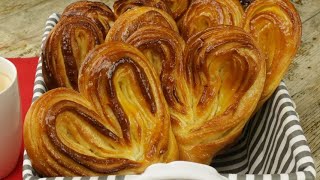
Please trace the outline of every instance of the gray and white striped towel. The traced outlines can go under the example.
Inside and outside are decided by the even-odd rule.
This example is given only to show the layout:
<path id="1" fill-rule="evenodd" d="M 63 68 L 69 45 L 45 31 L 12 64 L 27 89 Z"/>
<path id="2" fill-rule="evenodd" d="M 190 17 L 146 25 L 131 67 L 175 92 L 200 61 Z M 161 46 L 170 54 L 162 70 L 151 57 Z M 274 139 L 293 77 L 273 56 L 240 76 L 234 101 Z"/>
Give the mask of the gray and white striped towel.
<path id="1" fill-rule="evenodd" d="M 246 126 L 240 138 L 238 143 L 217 157 L 212 165 L 224 176 L 230 179 L 239 180 L 248 180 L 257 179 L 265 180 L 310 179 L 315 179 L 316 173 L 313 159 L 302 129 L 300 125 L 298 116 L 295 110 L 295 106 L 290 96 L 284 83 L 282 82 L 272 96 L 250 121 Z M 42 63 L 40 56 L 37 68 L 34 89 L 33 102 L 46 91 L 41 69 Z M 33 168 L 25 150 L 23 165 L 23 176 L 24 180 L 35 179 L 39 178 Z M 68 178 L 45 178 L 51 180 L 66 179 L 70 180 L 83 179 L 109 179 L 122 180 L 131 179 L 138 176 L 129 176 L 86 177 Z M 52 14 L 47 21 L 42 41 L 42 48 L 44 42 L 50 31 L 56 24 L 60 18 L 58 14 Z"/>

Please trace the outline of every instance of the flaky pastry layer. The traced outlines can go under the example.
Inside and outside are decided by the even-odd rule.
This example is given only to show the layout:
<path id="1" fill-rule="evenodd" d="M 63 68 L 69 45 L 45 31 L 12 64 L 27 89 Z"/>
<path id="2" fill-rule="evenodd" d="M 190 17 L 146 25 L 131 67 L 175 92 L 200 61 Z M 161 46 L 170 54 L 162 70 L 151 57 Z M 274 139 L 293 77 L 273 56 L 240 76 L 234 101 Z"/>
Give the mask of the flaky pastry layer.
<path id="1" fill-rule="evenodd" d="M 264 86 L 265 76 L 265 59 L 252 36 L 241 29 L 233 26 L 224 26 L 220 25 L 201 32 L 189 39 L 186 46 L 184 61 L 185 68 L 185 80 L 188 88 L 184 90 L 187 95 L 188 102 L 185 107 L 185 113 L 176 113 L 172 114 L 172 127 L 179 145 L 180 157 L 183 160 L 191 161 L 208 164 L 217 153 L 228 145 L 234 142 L 251 116 L 259 100 Z M 179 80 L 183 80 L 184 78 L 180 76 Z"/>
<path id="2" fill-rule="evenodd" d="M 289 0 L 257 0 L 250 4 L 245 13 L 243 28 L 254 37 L 262 51 L 266 57 L 266 81 L 262 96 L 258 106 L 260 107 L 273 93 L 288 69 L 289 65 L 292 61 L 299 47 L 301 39 L 301 21 L 298 13 Z"/>
<path id="3" fill-rule="evenodd" d="M 194 0 L 190 5 L 185 13 L 182 17 L 178 22 L 180 32 L 182 37 L 187 41 L 189 38 L 197 33 L 207 29 L 208 28 L 213 27 L 219 25 L 228 25 L 241 26 L 244 12 L 242 6 L 238 0 Z"/>
<path id="4" fill-rule="evenodd" d="M 57 88 L 47 92 L 34 102 L 26 115 L 24 129 L 24 135 L 25 147 L 35 170 L 44 176 L 90 176 L 112 174 L 139 174 L 149 165 L 159 162 L 170 162 L 178 159 L 178 147 L 171 127 L 169 110 L 162 93 L 160 84 L 155 71 L 141 52 L 132 46 L 117 42 L 98 45 L 87 57 L 80 71 L 79 84 L 80 93 L 68 88 Z"/>
<path id="5" fill-rule="evenodd" d="M 110 30 L 106 38 L 107 43 L 108 42 L 113 41 L 120 41 L 125 42 L 131 35 L 134 32 L 138 29 L 144 26 L 155 25 L 171 29 L 177 32 L 179 32 L 176 23 L 172 17 L 167 13 L 166 12 L 156 8 L 148 7 L 137 7 L 127 12 L 126 12 L 119 17 L 116 21 L 113 26 Z"/>
<path id="6" fill-rule="evenodd" d="M 96 46 L 104 41 L 103 33 L 95 23 L 90 19 L 84 16 L 65 16 L 60 19 L 59 23 L 55 26 L 49 34 L 46 41 L 42 54 L 42 71 L 45 83 L 48 89 L 53 89 L 59 87 L 68 87 L 73 89 L 78 90 L 78 72 L 80 67 L 88 52 Z"/>

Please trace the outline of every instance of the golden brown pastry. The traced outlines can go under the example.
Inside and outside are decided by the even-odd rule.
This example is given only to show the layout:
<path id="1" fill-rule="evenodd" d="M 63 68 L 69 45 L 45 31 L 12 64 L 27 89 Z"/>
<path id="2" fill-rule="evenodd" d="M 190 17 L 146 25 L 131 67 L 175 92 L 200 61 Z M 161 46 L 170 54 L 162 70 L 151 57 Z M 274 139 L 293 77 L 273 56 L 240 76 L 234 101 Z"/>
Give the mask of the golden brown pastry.
<path id="1" fill-rule="evenodd" d="M 82 1 L 79 1 L 72 3 L 65 8 L 63 14 L 62 12 L 62 16 L 66 16 L 75 15 L 85 16 L 89 18 L 96 23 L 96 24 L 103 33 L 103 37 L 105 37 L 109 30 L 112 24 L 114 23 L 115 19 L 114 13 L 112 11 L 107 5 L 101 2 Z"/>
<path id="2" fill-rule="evenodd" d="M 169 14 L 159 9 L 150 7 L 138 7 L 126 12 L 119 17 L 116 21 L 113 26 L 110 30 L 106 38 L 106 41 L 120 41 L 125 42 L 130 36 L 130 35 L 138 29 L 144 26 L 151 25 L 155 25 L 165 27 L 173 30 L 177 32 L 179 32 L 176 23 Z"/>
<path id="3" fill-rule="evenodd" d="M 132 9 L 136 7 L 143 6 L 154 7 L 165 11 L 169 14 L 175 19 L 179 19 L 184 12 L 185 12 L 188 7 L 189 3 L 189 0 L 140 0 L 116 0 L 113 6 L 116 15 L 119 16 L 128 10 Z"/>
<path id="4" fill-rule="evenodd" d="M 191 0 L 163 0 L 163 3 L 164 1 L 166 5 L 170 8 L 173 18 L 177 20 L 184 14 L 187 9 Z"/>
<path id="5" fill-rule="evenodd" d="M 233 142 L 240 134 L 245 124 L 249 119 L 257 104 L 264 86 L 265 74 L 265 61 L 262 54 L 256 44 L 251 35 L 241 29 L 234 26 L 224 26 L 220 25 L 201 32 L 189 39 L 187 43 L 184 63 L 186 67 L 186 81 L 191 95 L 189 95 L 191 106 L 192 115 L 187 114 L 187 118 L 184 114 L 176 115 L 172 123 L 172 127 L 179 145 L 180 157 L 183 160 L 192 161 L 202 163 L 210 163 L 213 157 L 222 149 Z"/>
<path id="6" fill-rule="evenodd" d="M 184 71 L 183 70 L 183 55 L 185 43 L 178 33 L 170 29 L 159 26 L 153 25 L 151 26 L 146 26 L 141 28 L 136 31 L 127 39 L 126 43 L 130 44 L 138 48 L 148 59 L 155 69 L 159 77 L 163 93 L 170 108 L 173 114 L 177 111 L 181 113 L 186 113 L 184 107 L 188 98 L 186 97 L 185 91 L 181 91 L 181 89 L 187 89 L 185 82 L 183 78 Z"/>
<path id="7" fill-rule="evenodd" d="M 48 36 L 42 54 L 42 71 L 45 83 L 48 89 L 51 89 L 59 87 L 68 87 L 73 89 L 78 90 L 78 71 L 87 53 L 97 45 L 102 43 L 104 40 L 103 34 L 100 30 L 95 23 L 92 22 L 89 18 L 82 16 L 66 16 L 61 18 L 57 25 L 54 27 Z"/>
<path id="8" fill-rule="evenodd" d="M 181 35 L 186 41 L 195 34 L 208 28 L 213 27 L 217 25 L 228 25 L 241 26 L 243 15 L 243 8 L 238 0 L 194 0 L 189 7 L 184 15 L 178 23 Z"/>
<path id="9" fill-rule="evenodd" d="M 44 176 L 88 176 L 112 174 L 134 174 L 143 172 L 145 168 L 154 163 L 161 162 L 169 162 L 178 159 L 178 148 L 171 128 L 169 111 L 161 90 L 159 79 L 146 58 L 141 52 L 132 46 L 117 42 L 99 45 L 88 55 L 80 71 L 79 86 L 81 94 L 69 88 L 58 88 L 50 91 L 41 96 L 30 108 L 25 119 L 24 133 L 25 147 L 35 170 Z"/>
<path id="10" fill-rule="evenodd" d="M 162 0 L 116 0 L 113 5 L 114 11 L 116 16 L 118 17 L 125 12 L 136 7 L 145 6 L 157 8 L 167 12 L 167 13 L 171 14 L 171 11 L 167 6 Z"/>
<path id="11" fill-rule="evenodd" d="M 259 103 L 260 107 L 272 94 L 281 81 L 296 53 L 300 44 L 301 36 L 301 22 L 298 13 L 292 4 L 287 0 L 256 0 L 246 9 L 244 24 L 243 26 L 246 31 L 253 35 L 254 39 L 257 41 L 259 46 L 267 58 L 266 63 L 267 76 L 263 93 Z"/>

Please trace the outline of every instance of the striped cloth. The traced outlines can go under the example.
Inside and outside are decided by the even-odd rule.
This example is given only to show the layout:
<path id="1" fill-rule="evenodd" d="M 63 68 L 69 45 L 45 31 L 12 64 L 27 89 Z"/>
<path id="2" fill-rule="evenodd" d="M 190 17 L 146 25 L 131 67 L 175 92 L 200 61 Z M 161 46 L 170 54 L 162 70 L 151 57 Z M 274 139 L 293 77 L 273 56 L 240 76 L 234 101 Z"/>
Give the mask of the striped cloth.
<path id="1" fill-rule="evenodd" d="M 316 173 L 313 159 L 302 129 L 300 125 L 299 118 L 295 110 L 295 105 L 290 96 L 284 83 L 282 81 L 273 95 L 247 124 L 243 133 L 235 145 L 216 157 L 214 161 L 211 165 L 217 169 L 222 175 L 230 179 L 237 180 L 250 180 L 257 179 L 266 180 L 309 179 L 315 179 Z M 46 91 L 41 69 L 42 65 L 42 61 L 40 56 L 37 68 L 34 89 L 33 102 Z M 25 150 L 23 165 L 23 176 L 24 180 L 35 179 L 40 179 L 34 170 Z M 138 175 L 118 176 L 112 176 L 101 177 L 49 178 L 40 178 L 49 180 L 66 179 L 71 180 L 79 179 L 83 180 L 92 179 L 107 179 L 124 180 L 135 179 Z M 42 47 L 50 31 L 56 24 L 60 17 L 58 14 L 52 14 L 47 21 L 44 35 L 42 41 Z"/>

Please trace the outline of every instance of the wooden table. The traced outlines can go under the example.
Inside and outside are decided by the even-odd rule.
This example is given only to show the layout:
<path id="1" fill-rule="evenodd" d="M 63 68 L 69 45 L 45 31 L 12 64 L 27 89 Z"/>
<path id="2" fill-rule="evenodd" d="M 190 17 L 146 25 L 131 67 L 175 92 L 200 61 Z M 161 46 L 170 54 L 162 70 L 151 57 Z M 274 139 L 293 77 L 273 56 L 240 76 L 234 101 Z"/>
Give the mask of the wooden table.
<path id="1" fill-rule="evenodd" d="M 320 172 L 320 0 L 294 0 L 294 4 L 300 13 L 303 24 L 302 39 L 302 43 L 298 53 L 294 61 L 291 65 L 285 79 L 285 81 L 294 100 L 297 106 L 297 111 L 300 115 L 301 123 L 314 157 L 317 174 L 319 180 Z M 7 57 L 26 57 L 39 56 L 41 39 L 47 17 L 51 14 L 55 12 L 61 13 L 67 5 L 75 0 L 54 1 L 40 0 L 14 0 L 0 0 L 0 56 Z M 113 4 L 108 0 L 104 0 L 108 5 Z"/>

